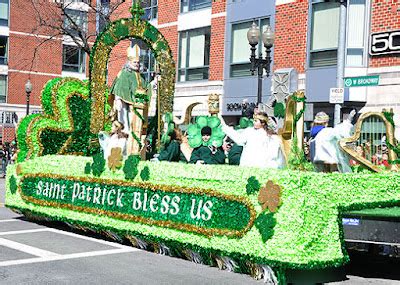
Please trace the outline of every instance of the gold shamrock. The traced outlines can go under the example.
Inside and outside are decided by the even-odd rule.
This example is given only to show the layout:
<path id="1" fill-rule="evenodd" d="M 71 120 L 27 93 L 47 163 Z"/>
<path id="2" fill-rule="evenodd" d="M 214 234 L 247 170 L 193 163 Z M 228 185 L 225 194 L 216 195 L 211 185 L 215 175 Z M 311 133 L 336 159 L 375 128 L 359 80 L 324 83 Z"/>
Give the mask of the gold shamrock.
<path id="1" fill-rule="evenodd" d="M 22 174 L 23 170 L 21 164 L 18 164 L 16 168 L 16 173 L 18 176 Z"/>
<path id="2" fill-rule="evenodd" d="M 259 203 L 262 205 L 262 209 L 264 210 L 268 208 L 270 212 L 276 212 L 278 207 L 280 204 L 281 188 L 279 185 L 275 184 L 270 180 L 269 180 L 264 187 L 260 190 L 258 198 Z"/>
<path id="3" fill-rule="evenodd" d="M 119 168 L 122 167 L 122 162 L 123 158 L 122 154 L 122 150 L 120 147 L 116 147 L 111 149 L 111 153 L 108 157 L 108 167 L 113 171 L 114 171 Z"/>

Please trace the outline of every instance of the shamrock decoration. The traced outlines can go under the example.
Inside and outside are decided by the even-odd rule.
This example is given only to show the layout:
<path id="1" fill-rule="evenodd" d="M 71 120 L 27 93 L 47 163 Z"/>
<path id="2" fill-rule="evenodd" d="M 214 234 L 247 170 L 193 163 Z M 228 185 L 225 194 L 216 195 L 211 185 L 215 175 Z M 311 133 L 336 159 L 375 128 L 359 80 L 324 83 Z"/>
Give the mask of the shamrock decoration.
<path id="1" fill-rule="evenodd" d="M 140 173 L 140 178 L 141 176 L 142 181 L 148 181 L 150 178 L 150 170 L 148 166 L 145 166 Z"/>
<path id="2" fill-rule="evenodd" d="M 259 203 L 262 205 L 262 209 L 264 210 L 268 208 L 270 212 L 276 212 L 278 207 L 280 204 L 281 188 L 279 185 L 275 184 L 270 180 L 269 180 L 264 187 L 260 190 L 258 198 Z"/>
<path id="3" fill-rule="evenodd" d="M 239 125 L 235 127 L 237 128 L 235 129 L 245 129 L 249 127 L 252 127 L 253 125 L 253 120 L 246 117 L 241 117 L 239 121 Z"/>
<path id="4" fill-rule="evenodd" d="M 172 113 L 168 112 L 163 115 L 163 119 L 164 125 L 163 134 L 161 138 L 161 142 L 163 145 L 168 144 L 171 140 L 171 135 L 174 129 L 174 126 Z"/>
<path id="5" fill-rule="evenodd" d="M 123 171 L 125 175 L 125 179 L 129 180 L 133 180 L 136 176 L 138 173 L 138 166 L 140 159 L 140 157 L 136 155 L 130 155 L 126 160 L 123 169 Z"/>
<path id="6" fill-rule="evenodd" d="M 122 154 L 122 150 L 120 147 L 116 147 L 111 149 L 111 153 L 108 157 L 108 167 L 113 171 L 114 171 L 122 166 L 122 162 L 123 158 Z"/>
<path id="7" fill-rule="evenodd" d="M 246 189 L 246 193 L 249 195 L 254 193 L 258 191 L 259 190 L 261 185 L 260 184 L 258 180 L 257 180 L 255 176 L 251 176 L 247 181 Z"/>
<path id="8" fill-rule="evenodd" d="M 23 171 L 22 166 L 21 164 L 18 164 L 16 168 L 16 173 L 18 176 L 22 174 Z"/>
<path id="9" fill-rule="evenodd" d="M 283 103 L 277 102 L 274 107 L 274 117 L 280 118 L 284 118 L 285 114 L 285 105 Z"/>
<path id="10" fill-rule="evenodd" d="M 15 194 L 17 190 L 17 185 L 16 178 L 12 175 L 9 181 L 10 189 L 12 194 Z"/>
<path id="11" fill-rule="evenodd" d="M 207 146 L 214 146 L 219 147 L 223 144 L 223 139 L 225 136 L 221 128 L 220 119 L 214 116 L 198 116 L 195 124 L 190 124 L 188 128 L 188 140 L 190 147 L 194 148 L 198 147 L 202 145 Z M 211 128 L 211 137 L 207 142 L 203 142 L 201 132 L 202 128 L 207 126 Z"/>

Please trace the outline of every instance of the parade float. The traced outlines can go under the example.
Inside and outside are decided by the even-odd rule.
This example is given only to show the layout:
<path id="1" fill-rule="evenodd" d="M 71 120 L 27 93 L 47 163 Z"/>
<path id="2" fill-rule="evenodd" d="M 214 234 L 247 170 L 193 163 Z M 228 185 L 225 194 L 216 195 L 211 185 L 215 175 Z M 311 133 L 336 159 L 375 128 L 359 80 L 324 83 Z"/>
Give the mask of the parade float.
<path id="1" fill-rule="evenodd" d="M 295 273 L 313 273 L 342 267 L 349 259 L 345 249 L 341 219 L 344 211 L 400 205 L 400 174 L 377 169 L 367 161 L 358 160 L 379 172 L 353 173 L 317 173 L 302 170 L 302 116 L 304 109 L 304 93 L 294 93 L 286 102 L 285 123 L 279 132 L 284 144 L 284 150 L 288 158 L 288 168 L 284 170 L 263 169 L 222 165 L 195 165 L 167 162 L 153 163 L 140 160 L 139 156 L 129 156 L 126 160 L 117 152 L 105 160 L 99 149 L 98 133 L 107 129 L 107 103 L 108 89 L 106 78 L 108 57 L 113 47 L 123 39 L 138 38 L 147 43 L 159 63 L 162 79 L 159 83 L 159 117 L 171 112 L 174 92 L 175 69 L 168 43 L 155 27 L 140 19 L 140 8 L 136 5 L 132 10 L 133 17 L 112 22 L 97 38 L 90 59 L 90 80 L 86 82 L 71 78 L 57 78 L 48 82 L 42 92 L 41 100 L 44 113 L 29 115 L 20 122 L 17 133 L 19 151 L 17 163 L 8 167 L 6 185 L 6 207 L 38 220 L 63 222 L 76 229 L 102 234 L 119 242 L 128 242 L 139 248 L 182 258 L 232 271 L 247 273 L 275 284 L 284 284 L 295 279 Z M 390 112 L 369 115 L 380 120 L 391 148 L 390 159 L 395 167 L 398 151 L 393 136 L 393 121 Z M 143 149 L 143 131 L 146 127 L 146 98 L 138 100 L 135 106 L 141 125 L 140 133 L 133 134 L 140 150 Z M 354 146 L 370 124 L 360 120 L 354 137 L 341 142 L 343 148 L 355 157 Z M 219 119 L 202 118 L 189 131 L 194 137 L 202 126 L 209 125 L 218 133 Z"/>

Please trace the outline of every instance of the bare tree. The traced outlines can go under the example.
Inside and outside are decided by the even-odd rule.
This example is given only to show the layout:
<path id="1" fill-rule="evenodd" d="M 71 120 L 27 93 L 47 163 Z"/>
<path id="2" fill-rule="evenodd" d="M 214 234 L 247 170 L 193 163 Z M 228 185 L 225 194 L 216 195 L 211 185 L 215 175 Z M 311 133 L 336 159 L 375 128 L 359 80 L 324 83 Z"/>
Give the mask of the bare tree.
<path id="1" fill-rule="evenodd" d="M 50 46 L 54 46 L 54 41 L 61 41 L 67 44 L 69 43 L 78 47 L 85 53 L 89 55 L 95 41 L 96 37 L 109 22 L 127 15 L 127 10 L 124 4 L 126 0 L 14 0 L 13 5 L 19 11 L 24 11 L 17 14 L 14 18 L 18 22 L 16 30 L 36 36 L 28 49 L 24 46 L 20 46 L 17 52 L 21 54 L 20 60 L 16 63 L 18 68 L 27 69 L 32 72 L 40 65 L 40 61 L 46 60 L 43 56 L 43 52 L 39 52 L 40 49 L 48 50 Z"/>

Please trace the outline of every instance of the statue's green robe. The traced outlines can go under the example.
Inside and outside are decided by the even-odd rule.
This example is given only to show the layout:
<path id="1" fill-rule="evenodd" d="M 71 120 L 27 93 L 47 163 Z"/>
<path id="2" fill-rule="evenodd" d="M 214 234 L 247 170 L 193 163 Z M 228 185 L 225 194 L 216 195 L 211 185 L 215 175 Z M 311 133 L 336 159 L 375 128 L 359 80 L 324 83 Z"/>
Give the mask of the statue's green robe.
<path id="1" fill-rule="evenodd" d="M 147 83 L 140 73 L 133 70 L 130 70 L 124 67 L 119 73 L 115 79 L 112 85 L 110 93 L 116 96 L 120 97 L 124 101 L 127 103 L 131 103 L 135 102 L 138 86 L 140 87 L 139 90 L 142 89 L 145 94 L 147 94 L 149 99 L 151 98 L 151 91 L 150 84 Z"/>

